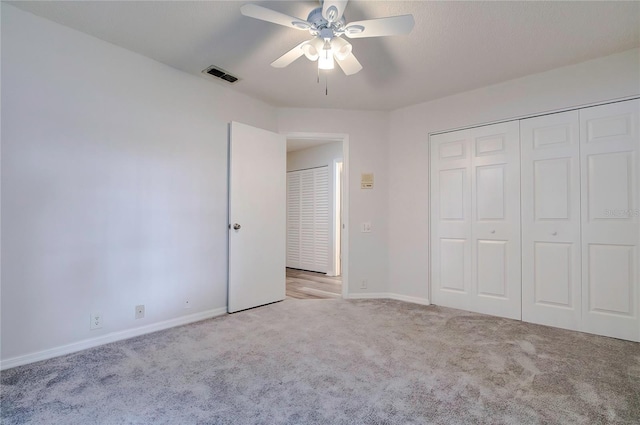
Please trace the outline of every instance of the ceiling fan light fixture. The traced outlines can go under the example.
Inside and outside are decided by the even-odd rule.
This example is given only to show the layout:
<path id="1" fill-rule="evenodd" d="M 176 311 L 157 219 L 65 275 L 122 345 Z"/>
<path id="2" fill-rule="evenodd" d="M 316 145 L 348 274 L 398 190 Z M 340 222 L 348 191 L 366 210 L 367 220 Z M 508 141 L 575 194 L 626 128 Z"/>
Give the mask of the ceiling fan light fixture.
<path id="1" fill-rule="evenodd" d="M 310 60 L 311 61 L 317 61 L 320 55 L 316 48 L 310 43 L 308 43 L 304 45 L 303 44 L 302 49 L 306 58 Z"/>
<path id="2" fill-rule="evenodd" d="M 321 70 L 330 70 L 334 69 L 335 65 L 334 56 L 332 50 L 323 50 L 319 56 L 318 61 L 318 68 Z"/>
<path id="3" fill-rule="evenodd" d="M 345 40 L 339 37 L 337 37 L 332 40 L 332 46 L 335 57 L 339 60 L 343 60 L 347 58 L 351 54 L 352 50 L 352 45 Z"/>
<path id="4" fill-rule="evenodd" d="M 326 17 L 327 19 L 330 23 L 336 21 L 338 17 L 338 9 L 333 5 L 327 9 Z"/>

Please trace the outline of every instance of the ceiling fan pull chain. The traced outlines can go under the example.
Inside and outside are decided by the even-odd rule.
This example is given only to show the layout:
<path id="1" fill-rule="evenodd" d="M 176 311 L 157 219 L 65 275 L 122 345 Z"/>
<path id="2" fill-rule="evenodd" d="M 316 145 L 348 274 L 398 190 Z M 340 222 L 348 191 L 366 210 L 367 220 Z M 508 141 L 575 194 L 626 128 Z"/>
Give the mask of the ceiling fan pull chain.
<path id="1" fill-rule="evenodd" d="M 328 96 L 328 75 L 325 75 L 325 95 Z"/>

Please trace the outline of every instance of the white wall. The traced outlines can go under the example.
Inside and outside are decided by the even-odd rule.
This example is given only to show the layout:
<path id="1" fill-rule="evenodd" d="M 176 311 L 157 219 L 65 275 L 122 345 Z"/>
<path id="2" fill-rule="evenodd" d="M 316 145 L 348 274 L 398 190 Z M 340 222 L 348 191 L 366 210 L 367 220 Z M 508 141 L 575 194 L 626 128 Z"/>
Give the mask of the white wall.
<path id="1" fill-rule="evenodd" d="M 381 112 L 311 109 L 279 108 L 278 113 L 278 130 L 282 133 L 333 133 L 348 134 L 348 152 L 346 158 L 348 162 L 349 210 L 346 222 L 349 244 L 347 276 L 349 295 L 387 293 L 388 270 L 387 266 L 388 258 L 387 242 L 388 238 L 388 222 L 387 157 L 388 113 Z M 375 173 L 375 187 L 371 190 L 360 190 L 360 175 L 363 171 Z M 372 222 L 373 228 L 372 233 L 362 233 L 358 230 L 361 222 Z M 361 280 L 368 280 L 367 289 L 360 289 Z"/>
<path id="2" fill-rule="evenodd" d="M 226 307 L 227 124 L 231 119 L 267 129 L 276 130 L 276 109 L 216 84 L 187 74 L 115 46 L 19 10 L 2 3 L 2 312 L 2 360 L 188 315 L 210 314 Z M 104 329 L 89 332 L 89 315 L 93 310 L 103 313 Z M 134 305 L 146 305 L 146 319 L 134 320 Z M 191 301 L 192 309 L 184 309 L 185 300 Z"/>
<path id="3" fill-rule="evenodd" d="M 287 171 L 292 171 L 323 166 L 327 165 L 332 166 L 334 159 L 341 159 L 343 155 L 343 146 L 342 142 L 334 142 L 311 147 L 290 152 L 287 153 Z"/>
<path id="4" fill-rule="evenodd" d="M 334 160 L 342 160 L 343 152 L 343 142 L 334 142 L 286 153 L 287 155 L 287 171 L 293 171 L 325 166 L 327 166 L 329 177 L 328 181 L 329 189 L 329 214 L 328 221 L 333 224 L 330 232 L 328 252 L 330 260 L 328 266 L 327 273 L 333 276 L 336 267 L 335 263 L 336 245 L 334 214 L 335 204 L 335 171 Z"/>
<path id="5" fill-rule="evenodd" d="M 638 48 L 610 56 L 537 74 L 391 112 L 388 150 L 389 166 L 389 276 L 390 292 L 418 298 L 427 298 L 429 277 L 428 262 L 428 215 L 428 133 L 474 125 L 640 94 L 640 57 Z"/>

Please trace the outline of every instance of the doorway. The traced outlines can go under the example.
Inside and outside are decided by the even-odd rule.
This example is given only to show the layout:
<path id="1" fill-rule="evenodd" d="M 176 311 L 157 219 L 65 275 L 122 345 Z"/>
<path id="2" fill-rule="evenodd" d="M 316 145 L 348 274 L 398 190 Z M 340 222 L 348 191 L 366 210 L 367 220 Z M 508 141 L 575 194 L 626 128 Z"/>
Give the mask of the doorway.
<path id="1" fill-rule="evenodd" d="M 341 276 L 331 276 L 321 273 L 302 270 L 290 268 L 286 268 L 286 297 L 297 299 L 336 299 L 341 298 L 342 280 Z"/>
<path id="2" fill-rule="evenodd" d="M 347 248 L 348 242 L 346 221 L 348 205 L 347 173 L 348 159 L 348 135 L 338 134 L 297 133 L 287 135 L 287 241 L 286 286 L 287 298 L 304 299 L 323 299 L 342 298 L 347 291 Z"/>

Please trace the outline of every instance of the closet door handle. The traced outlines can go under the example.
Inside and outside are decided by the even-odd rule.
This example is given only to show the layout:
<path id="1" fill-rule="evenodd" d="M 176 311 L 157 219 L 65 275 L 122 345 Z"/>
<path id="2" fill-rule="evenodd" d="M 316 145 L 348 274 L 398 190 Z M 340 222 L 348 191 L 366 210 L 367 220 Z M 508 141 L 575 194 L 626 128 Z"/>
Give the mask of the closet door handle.
<path id="1" fill-rule="evenodd" d="M 491 230 L 490 232 L 491 234 L 495 234 L 497 232 L 495 230 Z"/>
<path id="2" fill-rule="evenodd" d="M 550 234 L 553 236 L 557 236 L 558 232 L 556 231 L 555 231 Z"/>

